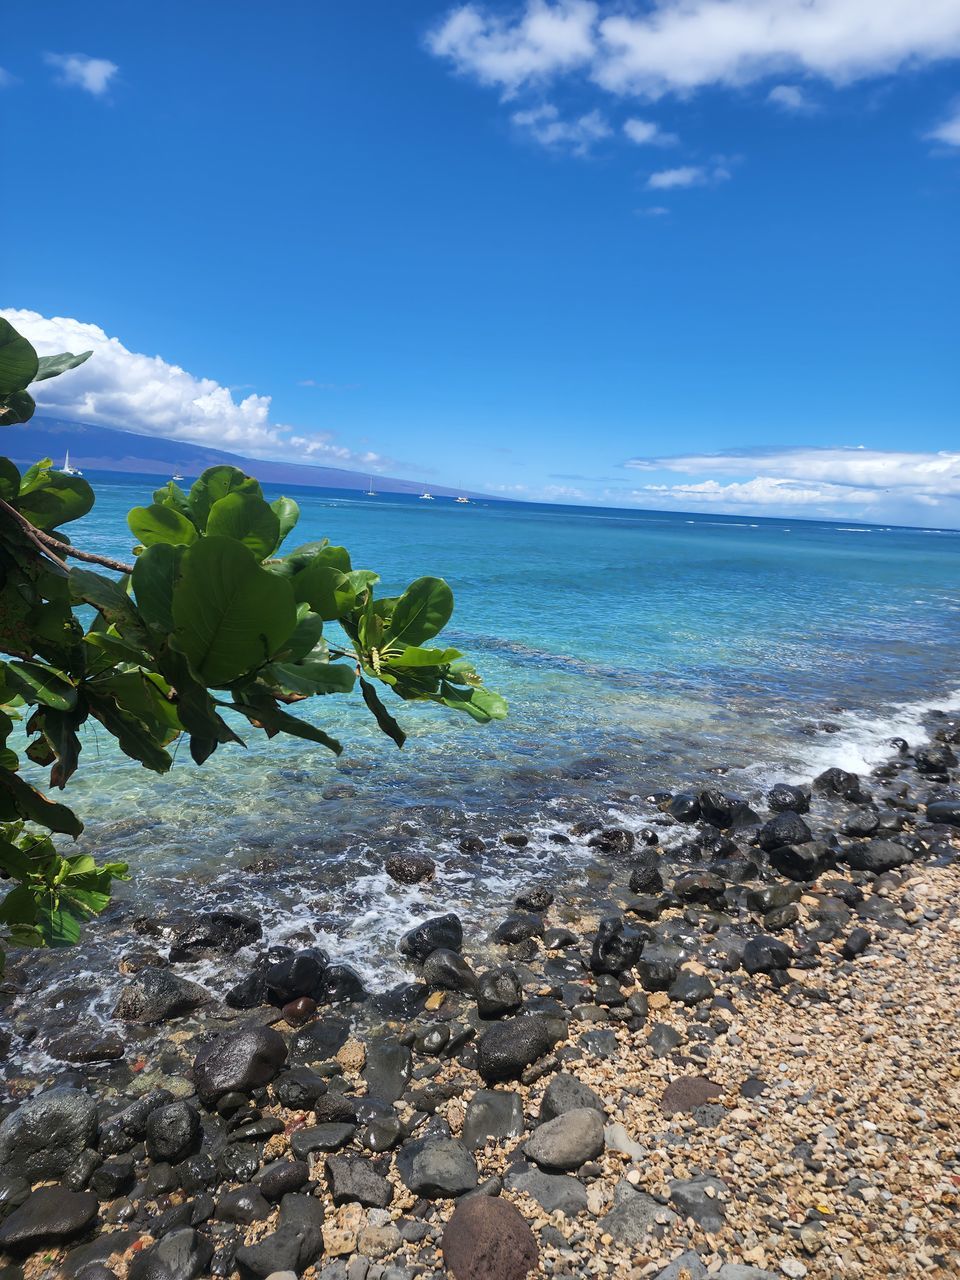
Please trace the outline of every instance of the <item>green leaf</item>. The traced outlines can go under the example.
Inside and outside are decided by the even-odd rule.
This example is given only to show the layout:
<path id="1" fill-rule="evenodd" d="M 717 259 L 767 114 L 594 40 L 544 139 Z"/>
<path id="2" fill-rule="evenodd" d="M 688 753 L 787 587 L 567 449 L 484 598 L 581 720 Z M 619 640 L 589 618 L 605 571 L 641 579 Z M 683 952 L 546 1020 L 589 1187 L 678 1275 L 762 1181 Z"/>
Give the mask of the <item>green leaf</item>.
<path id="1" fill-rule="evenodd" d="M 215 502 L 233 492 L 252 494 L 262 498 L 261 487 L 256 480 L 234 467 L 226 465 L 211 467 L 204 471 L 191 488 L 188 500 L 193 518 L 199 530 L 205 529 L 210 510 Z"/>
<path id="2" fill-rule="evenodd" d="M 279 524 L 279 536 L 276 547 L 281 545 L 298 522 L 300 513 L 298 504 L 292 499 L 282 496 L 270 504 L 271 508 L 278 518 Z"/>
<path id="3" fill-rule="evenodd" d="M 338 662 L 305 661 L 297 663 L 270 663 L 263 671 L 264 677 L 281 687 L 286 692 L 298 693 L 308 696 L 352 692 L 356 678 L 355 670 L 349 666 Z"/>
<path id="4" fill-rule="evenodd" d="M 214 752 L 218 744 L 232 742 L 244 746 L 243 741 L 226 723 L 218 713 L 212 698 L 206 688 L 200 684 L 191 671 L 187 657 L 167 645 L 163 645 L 157 651 L 157 666 L 173 690 L 177 715 L 180 722 L 191 736 L 191 754 L 198 765 Z"/>
<path id="5" fill-rule="evenodd" d="M 452 648 L 446 649 L 430 649 L 408 646 L 397 654 L 391 652 L 388 657 L 388 665 L 397 668 L 430 668 L 446 666 L 462 656 L 458 650 Z"/>
<path id="6" fill-rule="evenodd" d="M 170 480 L 167 484 L 154 492 L 153 499 L 155 504 L 173 509 L 192 522 L 192 515 L 187 496 L 174 481 Z"/>
<path id="7" fill-rule="evenodd" d="M 9 321 L 0 316 L 0 394 L 7 396 L 24 390 L 36 377 L 39 365 L 37 353 L 31 343 L 16 331 Z"/>
<path id="8" fill-rule="evenodd" d="M 44 531 L 50 531 L 65 523 L 78 519 L 89 512 L 94 504 L 94 493 L 88 482 L 80 477 L 64 475 L 52 469 L 49 463 L 36 473 L 32 467 L 23 478 L 17 500 L 15 505 L 22 515 Z"/>
<path id="9" fill-rule="evenodd" d="M 77 705 L 77 689 L 65 674 L 39 662 L 31 661 L 12 661 L 6 664 L 6 682 L 29 702 L 39 702 L 60 711 L 70 711 Z"/>
<path id="10" fill-rule="evenodd" d="M 92 349 L 77 355 L 67 352 L 52 356 L 39 357 L 38 370 L 33 380 L 37 382 L 57 376 L 82 364 L 93 354 Z"/>
<path id="11" fill-rule="evenodd" d="M 210 508 L 206 525 L 206 535 L 233 538 L 249 548 L 259 561 L 274 553 L 280 539 L 280 521 L 278 516 L 261 496 L 249 493 L 233 492 L 217 500 Z"/>
<path id="12" fill-rule="evenodd" d="M 166 636 L 172 633 L 174 627 L 172 607 L 174 589 L 184 548 L 158 542 L 150 547 L 136 559 L 131 581 L 139 612 L 149 627 Z"/>
<path id="13" fill-rule="evenodd" d="M 148 507 L 135 507 L 128 514 L 127 523 L 134 536 L 146 547 L 161 543 L 172 545 L 189 545 L 196 541 L 198 536 L 195 526 L 188 518 L 170 506 L 155 503 Z"/>
<path id="14" fill-rule="evenodd" d="M 381 702 L 372 684 L 360 677 L 359 681 L 363 700 L 374 716 L 381 730 L 395 742 L 398 748 L 402 748 L 406 739 L 406 735 Z"/>
<path id="15" fill-rule="evenodd" d="M 481 687 L 464 689 L 445 681 L 441 685 L 441 702 L 450 708 L 464 712 L 480 723 L 487 723 L 492 720 L 505 718 L 508 712 L 507 704 L 501 695 Z"/>
<path id="16" fill-rule="evenodd" d="M 83 825 L 73 812 L 65 806 L 49 800 L 29 784 L 17 773 L 10 773 L 0 770 L 0 792 L 11 801 L 17 813 L 23 818 L 45 827 L 49 830 L 76 837 L 83 831 Z"/>
<path id="17" fill-rule="evenodd" d="M 209 536 L 184 551 L 180 574 L 173 591 L 174 636 L 178 648 L 186 655 L 200 680 L 209 686 L 220 689 L 269 661 L 293 632 L 297 620 L 296 605 L 289 583 L 262 568 L 248 548 L 228 538 Z"/>
<path id="18" fill-rule="evenodd" d="M 145 767 L 159 773 L 168 772 L 173 760 L 163 747 L 155 732 L 146 724 L 123 706 L 107 691 L 99 692 L 91 685 L 87 685 L 87 698 L 91 715 L 98 719 L 117 741 L 123 753 L 132 759 L 136 759 Z"/>
<path id="19" fill-rule="evenodd" d="M 269 737 L 283 733 L 322 745 L 338 755 L 342 752 L 342 744 L 317 727 L 280 709 L 270 696 L 257 695 L 255 691 L 244 691 L 243 696 L 233 704 L 256 726 L 263 729 Z"/>
<path id="20" fill-rule="evenodd" d="M 20 472 L 10 459 L 5 457 L 0 457 L 0 498 L 10 503 L 18 496 L 21 480 Z"/>
<path id="21" fill-rule="evenodd" d="M 326 646 L 323 640 L 323 620 L 304 603 L 298 606 L 298 617 L 296 627 L 281 651 L 277 655 L 277 659 L 284 662 L 298 662 L 319 650 L 315 655 L 319 659 L 326 657 Z"/>
<path id="22" fill-rule="evenodd" d="M 443 578 L 423 577 L 412 583 L 397 601 L 384 638 L 386 643 L 400 643 L 416 647 L 436 635 L 448 622 L 453 610 L 453 593 Z"/>
<path id="23" fill-rule="evenodd" d="M 0 394 L 0 426 L 11 426 L 25 423 L 31 420 L 35 412 L 36 404 L 32 396 L 26 391 L 20 391 L 7 394 Z"/>
<path id="24" fill-rule="evenodd" d="M 48 947 L 57 948 L 75 945 L 81 935 L 80 923 L 74 914 L 62 903 L 55 902 L 52 895 L 48 895 L 37 904 L 36 923 Z"/>
<path id="25" fill-rule="evenodd" d="M 355 604 L 355 594 L 346 575 L 327 563 L 317 562 L 304 569 L 291 580 L 295 598 L 298 603 L 306 603 L 324 621 L 332 621 L 342 617 L 351 611 Z"/>

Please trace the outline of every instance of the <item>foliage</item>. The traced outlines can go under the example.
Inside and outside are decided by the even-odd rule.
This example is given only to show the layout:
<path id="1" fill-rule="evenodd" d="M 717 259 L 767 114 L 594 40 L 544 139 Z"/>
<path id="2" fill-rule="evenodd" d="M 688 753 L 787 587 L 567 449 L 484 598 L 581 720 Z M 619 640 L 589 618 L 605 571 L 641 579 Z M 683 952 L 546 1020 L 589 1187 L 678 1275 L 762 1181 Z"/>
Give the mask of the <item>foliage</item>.
<path id="1" fill-rule="evenodd" d="M 243 720 L 267 735 L 290 734 L 339 753 L 342 745 L 316 724 L 286 709 L 306 699 L 358 690 L 380 729 L 401 747 L 405 735 L 376 692 L 378 683 L 404 701 L 433 701 L 485 723 L 506 715 L 504 699 L 485 688 L 473 668 L 456 649 L 430 646 L 452 615 L 453 594 L 442 578 L 420 577 L 397 597 L 376 597 L 377 573 L 353 567 L 349 551 L 326 540 L 279 552 L 298 521 L 297 503 L 286 497 L 268 503 L 255 479 L 227 465 L 209 468 L 186 493 L 172 481 L 153 493 L 153 502 L 130 511 L 127 522 L 137 543 L 129 566 L 73 547 L 61 528 L 91 511 L 95 494 L 83 478 L 61 474 L 47 458 L 22 474 L 9 458 L 0 457 L 0 793 L 0 875 L 12 885 L 0 905 L 0 942 L 54 946 L 75 942 L 81 922 L 106 908 L 112 879 L 127 877 L 127 865 L 60 853 L 51 836 L 79 836 L 83 825 L 69 807 L 50 800 L 20 772 L 24 762 L 50 769 L 50 786 L 62 789 L 80 765 L 83 725 L 95 720 L 115 739 L 124 754 L 159 774 L 172 766 L 171 746 L 185 734 L 193 760 L 201 765 L 220 745 L 243 742 L 236 730 Z M 73 369 L 91 354 L 38 358 L 30 343 L 0 319 L 0 425 L 29 421 L 34 409 L 29 383 Z M 25 762 L 9 743 L 17 721 L 22 721 Z M 120 577 L 66 564 L 69 557 L 112 570 Z"/>

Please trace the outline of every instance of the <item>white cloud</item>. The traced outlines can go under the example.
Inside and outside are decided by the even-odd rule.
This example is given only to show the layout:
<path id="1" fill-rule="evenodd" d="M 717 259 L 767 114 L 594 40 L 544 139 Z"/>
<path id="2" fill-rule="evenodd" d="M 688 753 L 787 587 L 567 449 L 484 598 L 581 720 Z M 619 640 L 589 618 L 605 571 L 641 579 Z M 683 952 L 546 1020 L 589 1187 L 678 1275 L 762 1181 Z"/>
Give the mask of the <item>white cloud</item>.
<path id="1" fill-rule="evenodd" d="M 689 165 L 669 169 L 652 173 L 647 181 L 647 188 L 653 190 L 667 190 L 705 185 L 728 180 L 731 176 L 729 170 L 720 164 L 710 167 Z"/>
<path id="2" fill-rule="evenodd" d="M 767 101 L 785 111 L 794 114 L 813 114 L 816 110 L 816 106 L 802 89 L 795 85 L 781 84 L 771 89 L 767 96 Z"/>
<path id="3" fill-rule="evenodd" d="M 514 113 L 511 118 L 514 125 L 523 130 L 539 144 L 548 148 L 562 148 L 569 147 L 574 154 L 585 155 L 594 143 L 610 136 L 612 131 L 601 113 L 595 110 L 569 121 L 562 120 L 556 108 L 549 103 L 539 107 Z"/>
<path id="4" fill-rule="evenodd" d="M 344 465 L 390 464 L 371 451 L 357 453 L 336 442 L 331 433 L 291 434 L 292 428 L 270 422 L 271 396 L 251 394 L 237 400 L 230 389 L 209 378 L 198 377 L 159 357 L 133 352 L 98 326 L 65 317 L 48 318 L 29 310 L 0 309 L 0 314 L 29 339 L 41 355 L 92 350 L 94 356 L 67 375 L 38 383 L 33 389 L 39 411 L 74 420 L 267 457 L 280 457 L 293 462 L 297 457 L 322 458 Z"/>
<path id="5" fill-rule="evenodd" d="M 76 53 L 70 54 L 49 53 L 45 55 L 46 63 L 59 71 L 58 81 L 64 86 L 79 88 L 95 96 L 101 96 L 105 94 L 112 79 L 119 69 L 117 65 L 109 60 Z"/>
<path id="6" fill-rule="evenodd" d="M 8 71 L 4 68 L 0 66 L 0 88 L 4 88 L 12 86 L 16 82 L 16 78 Z"/>
<path id="7" fill-rule="evenodd" d="M 571 71 L 580 71 L 611 92 L 655 99 L 669 93 L 684 94 L 710 85 L 744 85 L 789 72 L 817 77 L 838 85 L 960 56 L 960 7 L 955 0 L 742 0 L 660 0 L 633 12 L 623 3 L 588 3 L 584 0 L 524 0 L 509 18 L 475 3 L 455 7 L 428 38 L 429 48 L 460 71 L 509 93 Z"/>
<path id="8" fill-rule="evenodd" d="M 956 147 L 960 147 L 960 102 L 953 107 L 953 113 L 944 120 L 926 135 L 928 139 Z"/>
<path id="9" fill-rule="evenodd" d="M 666 146 L 675 145 L 679 140 L 676 134 L 661 130 L 657 123 L 636 118 L 628 118 L 623 125 L 623 130 L 626 136 L 637 145 L 651 145 Z"/>

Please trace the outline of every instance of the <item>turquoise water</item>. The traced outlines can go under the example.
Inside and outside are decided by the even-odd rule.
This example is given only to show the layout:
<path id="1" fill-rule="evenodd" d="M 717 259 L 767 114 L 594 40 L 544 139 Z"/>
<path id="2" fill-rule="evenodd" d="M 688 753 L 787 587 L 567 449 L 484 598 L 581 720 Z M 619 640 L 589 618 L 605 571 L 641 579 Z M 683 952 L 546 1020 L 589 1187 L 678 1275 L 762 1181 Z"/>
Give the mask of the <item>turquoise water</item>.
<path id="1" fill-rule="evenodd" d="M 101 855 L 128 857 L 137 867 L 136 886 L 125 889 L 112 919 L 92 930 L 71 968 L 101 975 L 135 914 L 227 902 L 257 912 L 272 938 L 317 937 L 380 984 L 403 975 L 395 955 L 396 938 L 412 917 L 473 902 L 476 915 L 502 909 L 521 880 L 579 880 L 592 869 L 591 854 L 582 841 L 559 847 L 548 837 L 593 814 L 639 825 L 650 820 L 649 792 L 724 776 L 727 787 L 749 795 L 773 777 L 805 777 L 831 763 L 864 769 L 881 758 L 893 732 L 917 740 L 925 707 L 955 703 L 960 612 L 960 535 L 891 528 L 490 503 L 471 504 L 287 489 L 301 503 L 302 521 L 289 544 L 325 536 L 350 548 L 355 566 L 379 569 L 385 594 L 426 572 L 446 576 L 458 602 L 447 639 L 471 655 L 484 678 L 511 703 L 508 722 L 484 727 L 434 708 L 390 702 L 410 737 L 403 753 L 377 732 L 359 700 L 320 699 L 312 714 L 347 746 L 340 760 L 301 742 L 247 738 L 247 749 L 225 747 L 200 771 L 183 748 L 164 779 L 122 760 L 90 728 L 69 798 L 88 823 L 84 843 Z M 93 476 L 99 503 L 73 533 L 78 546 L 129 557 L 125 511 L 149 499 L 155 480 Z M 401 890 L 381 872 L 385 855 L 398 847 L 425 850 L 442 865 L 433 885 Z M 467 832 L 489 841 L 486 855 L 465 857 L 456 846 Z M 506 830 L 525 830 L 532 842 L 520 852 L 498 840 Z M 275 859 L 277 871 L 255 875 L 243 870 L 256 857 Z"/>

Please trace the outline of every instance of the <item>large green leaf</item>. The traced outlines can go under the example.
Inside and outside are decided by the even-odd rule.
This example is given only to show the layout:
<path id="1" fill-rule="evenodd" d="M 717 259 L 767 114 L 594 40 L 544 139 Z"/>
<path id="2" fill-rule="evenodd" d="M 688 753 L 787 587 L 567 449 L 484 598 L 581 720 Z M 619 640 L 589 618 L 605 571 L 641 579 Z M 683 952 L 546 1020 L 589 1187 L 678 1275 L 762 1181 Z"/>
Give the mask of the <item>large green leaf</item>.
<path id="1" fill-rule="evenodd" d="M 77 689 L 66 675 L 45 664 L 33 661 L 12 661 L 6 664 L 5 676 L 6 684 L 30 702 L 39 702 L 60 711 L 71 711 L 77 704 Z"/>
<path id="2" fill-rule="evenodd" d="M 280 540 L 280 518 L 262 497 L 251 493 L 233 492 L 218 500 L 210 507 L 205 530 L 208 536 L 221 536 L 233 538 L 247 546 L 259 560 L 263 560 L 275 550 Z"/>
<path id="3" fill-rule="evenodd" d="M 153 497 L 154 504 L 171 508 L 192 522 L 192 515 L 187 496 L 175 481 L 169 480 L 167 484 L 154 492 Z"/>
<path id="4" fill-rule="evenodd" d="M 140 761 L 143 766 L 159 773 L 168 771 L 172 764 L 172 759 L 161 744 L 170 738 L 161 737 L 155 727 L 146 723 L 120 703 L 110 690 L 99 690 L 90 684 L 87 688 L 87 697 L 91 715 L 98 719 L 117 741 L 120 748 L 128 758 Z"/>
<path id="5" fill-rule="evenodd" d="M 400 644 L 408 646 L 419 646 L 437 634 L 448 622 L 453 610 L 453 593 L 443 578 L 423 577 L 412 583 L 396 602 L 384 638 L 384 644 Z"/>
<path id="6" fill-rule="evenodd" d="M 257 481 L 234 467 L 226 465 L 221 465 L 206 469 L 192 486 L 188 499 L 192 515 L 197 525 L 201 530 L 205 529 L 210 510 L 215 502 L 233 492 L 252 494 L 262 498 L 261 487 Z"/>
<path id="7" fill-rule="evenodd" d="M 146 547 L 161 543 L 173 545 L 189 545 L 196 541 L 198 536 L 195 526 L 189 519 L 171 506 L 154 503 L 148 507 L 135 507 L 129 513 L 127 518 L 128 526 L 135 537 Z"/>
<path id="8" fill-rule="evenodd" d="M 264 677 L 280 686 L 285 691 L 309 696 L 352 692 L 356 678 L 355 668 L 338 662 L 306 661 L 295 663 L 271 663 L 264 670 Z"/>
<path id="9" fill-rule="evenodd" d="M 372 684 L 361 677 L 359 681 L 363 700 L 373 715 L 382 731 L 393 740 L 398 747 L 402 749 L 407 737 L 395 719 L 385 708 Z"/>
<path id="10" fill-rule="evenodd" d="M 278 517 L 279 525 L 279 538 L 276 546 L 280 546 L 298 522 L 300 513 L 298 504 L 292 499 L 282 496 L 270 504 L 271 508 Z"/>
<path id="11" fill-rule="evenodd" d="M 508 712 L 507 704 L 501 695 L 482 687 L 463 688 L 445 681 L 441 685 L 441 702 L 450 708 L 464 712 L 480 723 L 487 723 L 492 720 L 505 718 Z"/>
<path id="12" fill-rule="evenodd" d="M 32 396 L 26 391 L 20 391 L 0 396 L 0 426 L 10 426 L 23 424 L 31 420 L 36 410 L 36 403 Z"/>
<path id="13" fill-rule="evenodd" d="M 389 660 L 389 666 L 396 668 L 433 668 L 446 666 L 462 656 L 458 650 L 452 648 L 444 649 L 431 649 L 408 646 L 398 654 L 391 653 Z"/>
<path id="14" fill-rule="evenodd" d="M 180 574 L 173 591 L 174 638 L 179 649 L 186 655 L 199 678 L 210 687 L 221 688 L 269 661 L 293 632 L 297 620 L 296 605 L 289 583 L 262 568 L 248 548 L 228 538 L 213 536 L 203 538 L 183 553 Z"/>
<path id="15" fill-rule="evenodd" d="M 0 457 L 0 498 L 8 502 L 14 501 L 19 492 L 21 478 L 19 470 L 9 458 Z"/>
<path id="16" fill-rule="evenodd" d="M 157 650 L 157 667 L 173 690 L 177 716 L 190 735 L 190 750 L 195 762 L 200 764 L 217 749 L 218 744 L 231 742 L 244 746 L 242 740 L 221 717 L 209 692 L 194 676 L 186 656 L 164 643 Z"/>
<path id="17" fill-rule="evenodd" d="M 262 728 L 270 738 L 281 732 L 322 745 L 339 755 L 342 751 L 342 744 L 314 725 L 291 715 L 277 706 L 273 699 L 255 691 L 248 690 L 234 704 L 256 727 Z"/>
<path id="18" fill-rule="evenodd" d="M 38 824 L 58 833 L 77 836 L 83 831 L 83 825 L 70 808 L 49 800 L 29 784 L 17 773 L 9 773 L 0 769 L 0 795 L 5 795 L 20 817 Z"/>
<path id="19" fill-rule="evenodd" d="M 16 331 L 6 318 L 0 317 L 0 394 L 7 395 L 22 391 L 36 378 L 39 362 L 37 354 L 31 343 Z"/>
<path id="20" fill-rule="evenodd" d="M 294 595 L 298 603 L 306 603 L 323 621 L 331 621 L 342 617 L 354 608 L 356 596 L 347 575 L 325 561 L 321 552 L 316 561 L 306 567 L 291 580 Z"/>
<path id="21" fill-rule="evenodd" d="M 36 526 L 46 531 L 50 531 L 65 523 L 78 519 L 89 512 L 94 504 L 94 493 L 89 483 L 80 477 L 64 475 L 48 465 L 39 469 L 31 468 L 22 479 L 19 495 L 15 505 L 23 516 Z"/>
<path id="22" fill-rule="evenodd" d="M 136 558 L 131 581 L 138 608 L 147 625 L 165 636 L 170 634 L 174 627 L 172 607 L 174 586 L 178 575 L 183 548 L 157 542 Z"/>
<path id="23" fill-rule="evenodd" d="M 38 364 L 38 370 L 33 380 L 37 382 L 57 376 L 82 364 L 93 354 L 92 350 L 78 354 L 66 352 L 53 356 L 40 357 Z"/>
<path id="24" fill-rule="evenodd" d="M 323 639 L 323 621 L 318 615 L 310 610 L 306 603 L 298 605 L 298 620 L 295 628 L 282 650 L 277 656 L 278 660 L 285 662 L 295 662 L 300 661 L 311 655 L 319 659 L 326 660 L 327 648 Z"/>

